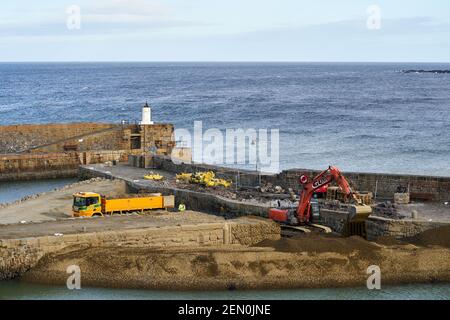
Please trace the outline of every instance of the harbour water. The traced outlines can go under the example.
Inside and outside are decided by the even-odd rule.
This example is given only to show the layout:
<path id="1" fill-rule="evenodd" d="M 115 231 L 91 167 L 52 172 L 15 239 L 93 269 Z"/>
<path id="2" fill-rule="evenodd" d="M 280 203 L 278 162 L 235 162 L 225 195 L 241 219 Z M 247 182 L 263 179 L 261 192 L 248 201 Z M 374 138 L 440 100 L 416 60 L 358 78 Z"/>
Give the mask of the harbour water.
<path id="1" fill-rule="evenodd" d="M 54 189 L 59 188 L 77 181 L 77 178 L 68 178 L 66 179 L 50 179 L 35 181 L 22 181 L 4 182 L 0 182 L 0 203 L 10 203 L 19 200 L 24 197 L 30 195 L 46 192 L 50 191 Z"/>
<path id="2" fill-rule="evenodd" d="M 53 286 L 25 283 L 18 281 L 0 282 L 0 299 L 42 299 L 49 300 L 56 299 L 61 300 L 84 299 L 89 300 L 96 299 L 101 300 L 106 299 L 161 300 L 170 300 L 174 299 L 181 300 L 187 299 L 200 300 L 213 300 L 217 299 L 232 300 L 246 300 L 250 299 L 273 300 L 307 300 L 311 299 L 328 300 L 400 300 L 450 300 L 450 284 L 420 284 L 384 287 L 380 290 L 369 290 L 365 288 L 336 288 L 318 289 L 251 291 L 231 291 L 207 292 L 134 290 L 97 288 L 82 288 L 78 290 L 69 290 L 63 286 Z"/>

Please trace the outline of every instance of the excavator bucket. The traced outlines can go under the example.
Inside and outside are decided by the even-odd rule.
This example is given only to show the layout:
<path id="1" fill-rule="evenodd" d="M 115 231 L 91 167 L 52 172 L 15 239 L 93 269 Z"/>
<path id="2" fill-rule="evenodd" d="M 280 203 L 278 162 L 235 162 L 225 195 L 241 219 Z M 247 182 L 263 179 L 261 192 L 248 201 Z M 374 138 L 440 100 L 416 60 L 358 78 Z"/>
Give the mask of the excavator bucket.
<path id="1" fill-rule="evenodd" d="M 372 208 L 370 206 L 366 205 L 353 205 L 349 206 L 349 221 L 352 222 L 365 221 L 369 216 L 372 212 Z"/>
<path id="2" fill-rule="evenodd" d="M 372 208 L 367 205 L 356 204 L 358 205 L 353 205 L 349 206 L 349 217 L 347 222 L 344 227 L 342 234 L 345 236 L 352 236 L 357 235 L 367 239 L 366 224 L 366 220 L 372 212 Z"/>

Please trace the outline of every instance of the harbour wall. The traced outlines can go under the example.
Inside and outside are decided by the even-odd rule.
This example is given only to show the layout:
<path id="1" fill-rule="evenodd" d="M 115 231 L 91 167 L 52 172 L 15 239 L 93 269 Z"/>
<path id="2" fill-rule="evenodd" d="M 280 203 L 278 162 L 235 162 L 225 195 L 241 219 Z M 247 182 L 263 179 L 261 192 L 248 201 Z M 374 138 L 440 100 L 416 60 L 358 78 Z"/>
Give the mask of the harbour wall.
<path id="1" fill-rule="evenodd" d="M 78 166 L 83 164 L 100 163 L 111 161 L 127 161 L 129 153 L 132 151 L 126 150 L 111 151 L 108 150 L 104 151 L 68 152 L 33 154 L 8 154 L 0 155 L 0 181 L 34 180 L 41 179 L 61 178 L 76 177 L 78 173 Z"/>
<path id="2" fill-rule="evenodd" d="M 385 236 L 393 237 L 399 239 L 407 237 L 412 237 L 427 230 L 448 226 L 450 224 L 443 222 L 406 219 L 398 220 L 375 216 L 371 216 L 365 221 L 366 239 L 374 242 L 377 238 Z M 320 211 L 321 223 L 331 228 L 336 232 L 343 234 L 345 235 L 348 218 L 347 212 L 333 211 L 334 210 L 321 209 Z"/>
<path id="3" fill-rule="evenodd" d="M 127 141 L 123 139 L 125 130 L 133 130 L 132 126 L 125 126 L 114 124 L 84 123 L 69 123 L 67 124 L 18 125 L 0 126 L 0 153 L 4 154 L 9 153 L 36 152 L 56 152 L 65 151 L 64 147 L 68 148 L 70 146 L 80 151 L 87 150 L 118 150 L 127 149 L 126 145 Z"/>
<path id="4" fill-rule="evenodd" d="M 411 200 L 434 201 L 446 201 L 450 200 L 450 177 L 411 175 L 376 173 L 366 173 L 344 172 L 345 177 L 360 191 L 370 191 L 379 198 L 386 199 L 392 199 L 398 187 L 403 187 L 409 189 Z M 274 176 L 268 176 L 268 181 L 274 184 L 278 184 L 286 188 L 292 188 L 298 191 L 299 184 L 298 179 L 301 174 L 306 174 L 310 176 L 315 176 L 321 171 L 305 169 L 293 169 L 284 171 Z"/>
<path id="5" fill-rule="evenodd" d="M 0 154 L 21 153 L 29 152 L 46 153 L 51 153 L 69 151 L 116 150 L 147 150 L 151 147 L 155 147 L 160 153 L 169 152 L 174 145 L 174 129 L 172 124 L 157 124 L 149 125 L 127 124 L 89 123 L 66 123 L 64 124 L 14 125 L 6 126 L 0 126 Z"/>
<path id="6" fill-rule="evenodd" d="M 450 177 L 411 175 L 396 174 L 344 172 L 344 174 L 359 191 L 370 191 L 379 198 L 384 199 L 392 199 L 398 187 L 402 187 L 409 188 L 412 200 L 437 201 L 450 201 Z M 216 172 L 219 177 L 229 179 L 241 186 L 257 187 L 261 184 L 271 183 L 274 185 L 278 185 L 286 189 L 291 188 L 298 193 L 300 187 L 299 178 L 301 174 L 306 174 L 312 177 L 321 172 L 317 170 L 303 169 L 295 169 L 285 170 L 277 174 L 266 174 L 253 171 L 235 169 L 203 164 L 187 163 L 174 163 L 169 157 L 159 156 L 141 156 L 130 157 L 129 163 L 138 167 L 157 168 L 174 173 L 202 171 L 209 170 Z"/>
<path id="7" fill-rule="evenodd" d="M 154 248 L 177 247 L 192 247 L 234 245 L 252 245 L 266 239 L 276 240 L 280 238 L 280 227 L 274 223 L 261 220 L 238 219 L 234 221 L 219 223 L 211 223 L 151 228 L 129 230 L 71 234 L 60 236 L 47 236 L 19 239 L 0 239 L 0 280 L 14 279 L 34 267 L 43 256 L 63 250 L 75 250 L 81 247 L 150 247 Z"/>
<path id="8" fill-rule="evenodd" d="M 51 178 L 63 178 L 76 176 L 78 165 L 112 161 L 128 161 L 128 154 L 140 154 L 151 149 L 157 154 L 165 155 L 171 153 L 174 146 L 174 129 L 172 124 L 159 124 L 147 125 L 125 124 L 87 123 L 69 123 L 61 124 L 21 125 L 0 126 L 0 181 L 23 180 Z"/>

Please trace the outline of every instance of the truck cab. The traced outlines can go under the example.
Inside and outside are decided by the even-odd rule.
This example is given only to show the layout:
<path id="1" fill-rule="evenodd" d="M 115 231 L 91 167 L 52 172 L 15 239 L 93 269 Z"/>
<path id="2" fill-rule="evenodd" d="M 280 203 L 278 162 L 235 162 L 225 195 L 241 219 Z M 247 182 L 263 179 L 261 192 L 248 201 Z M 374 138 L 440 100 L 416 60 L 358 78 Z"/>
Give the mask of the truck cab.
<path id="1" fill-rule="evenodd" d="M 102 215 L 102 208 L 101 197 L 99 194 L 90 192 L 80 192 L 73 194 L 73 204 L 72 209 L 74 217 L 91 217 L 97 215 Z"/>

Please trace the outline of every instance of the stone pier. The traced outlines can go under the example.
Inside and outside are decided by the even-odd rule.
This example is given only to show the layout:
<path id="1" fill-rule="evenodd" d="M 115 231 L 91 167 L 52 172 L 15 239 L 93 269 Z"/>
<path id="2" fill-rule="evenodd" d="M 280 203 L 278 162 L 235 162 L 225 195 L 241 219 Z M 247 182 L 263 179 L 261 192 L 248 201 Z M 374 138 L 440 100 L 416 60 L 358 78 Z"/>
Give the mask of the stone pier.
<path id="1" fill-rule="evenodd" d="M 117 216 L 93 219 L 70 219 L 34 224 L 0 225 L 0 280 L 10 279 L 20 275 L 30 269 L 45 255 L 81 247 L 98 247 L 171 248 L 175 247 L 184 248 L 190 248 L 214 246 L 252 245 L 267 239 L 276 240 L 280 239 L 280 227 L 273 222 L 263 219 L 245 217 L 229 220 L 197 212 L 189 211 L 181 213 L 171 213 L 162 211 L 146 216 Z"/>

